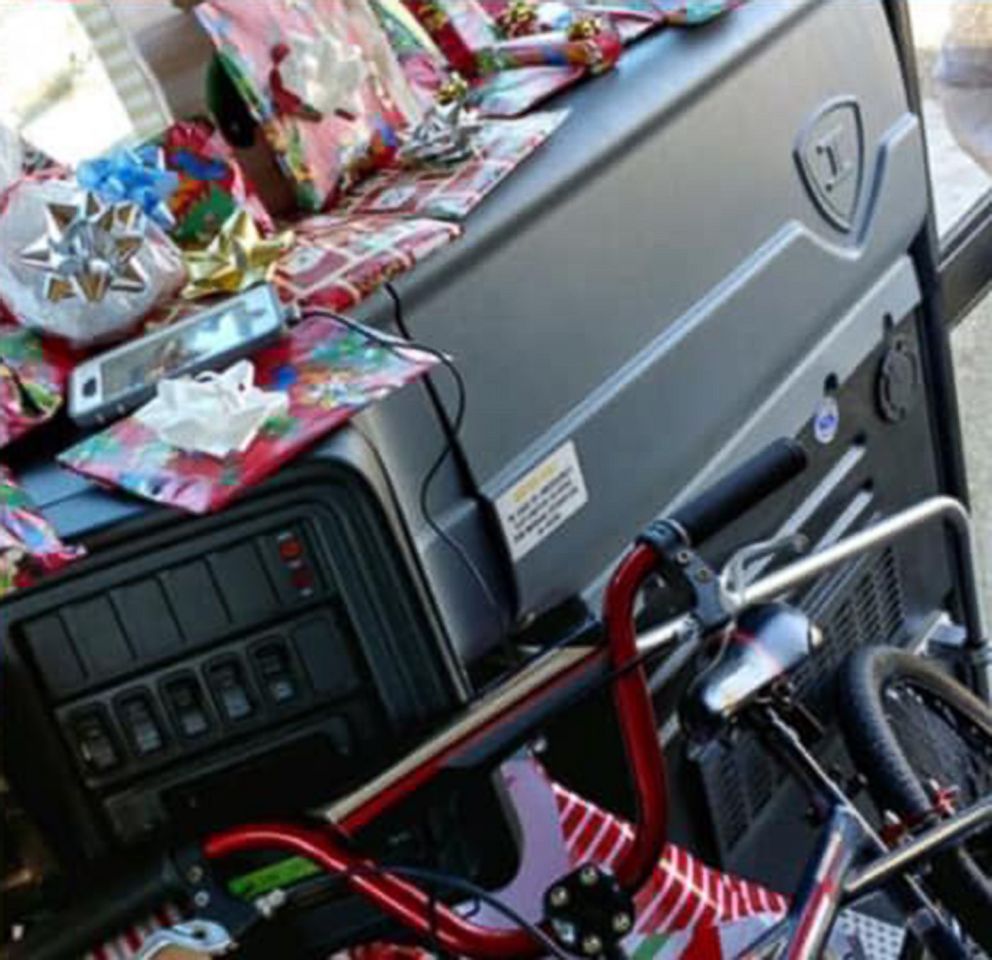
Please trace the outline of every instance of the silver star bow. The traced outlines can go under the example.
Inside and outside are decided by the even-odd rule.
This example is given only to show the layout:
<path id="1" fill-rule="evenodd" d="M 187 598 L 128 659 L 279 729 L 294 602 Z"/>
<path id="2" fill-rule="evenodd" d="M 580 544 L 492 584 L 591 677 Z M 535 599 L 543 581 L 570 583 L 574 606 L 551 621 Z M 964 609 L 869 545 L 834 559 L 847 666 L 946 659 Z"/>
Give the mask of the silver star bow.
<path id="1" fill-rule="evenodd" d="M 397 156 L 402 163 L 413 166 L 433 164 L 452 164 L 472 156 L 477 152 L 476 137 L 483 127 L 475 111 L 467 106 L 464 99 L 455 99 L 450 102 L 434 102 L 421 121 L 406 136 Z"/>
<path id="2" fill-rule="evenodd" d="M 92 303 L 101 302 L 110 291 L 141 293 L 147 288 L 147 277 L 135 258 L 146 241 L 142 214 L 139 207 L 129 202 L 105 204 L 92 192 L 84 191 L 76 202 L 67 203 L 52 201 L 46 205 L 46 234 L 20 252 L 21 260 L 27 266 L 44 272 L 43 297 L 53 303 L 76 298 Z"/>

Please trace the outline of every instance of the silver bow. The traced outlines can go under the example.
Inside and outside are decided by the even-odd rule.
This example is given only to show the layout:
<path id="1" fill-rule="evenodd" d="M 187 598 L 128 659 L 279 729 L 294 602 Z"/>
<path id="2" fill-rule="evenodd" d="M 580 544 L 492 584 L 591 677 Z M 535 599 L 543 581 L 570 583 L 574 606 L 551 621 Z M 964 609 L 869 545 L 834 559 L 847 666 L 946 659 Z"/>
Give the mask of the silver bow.
<path id="1" fill-rule="evenodd" d="M 101 302 L 111 290 L 139 294 L 147 288 L 147 277 L 135 258 L 146 241 L 142 211 L 134 203 L 126 202 L 106 205 L 92 192 L 84 190 L 76 202 L 49 202 L 45 208 L 47 227 L 46 234 L 20 252 L 24 265 L 45 272 L 43 297 L 53 303 L 76 298 L 92 303 Z"/>
<path id="2" fill-rule="evenodd" d="M 398 160 L 409 166 L 415 166 L 435 164 L 452 164 L 466 159 L 477 154 L 476 138 L 484 125 L 478 118 L 476 111 L 467 106 L 464 100 L 456 99 L 446 103 L 435 102 L 426 113 L 422 120 L 406 134 L 398 153 Z"/>

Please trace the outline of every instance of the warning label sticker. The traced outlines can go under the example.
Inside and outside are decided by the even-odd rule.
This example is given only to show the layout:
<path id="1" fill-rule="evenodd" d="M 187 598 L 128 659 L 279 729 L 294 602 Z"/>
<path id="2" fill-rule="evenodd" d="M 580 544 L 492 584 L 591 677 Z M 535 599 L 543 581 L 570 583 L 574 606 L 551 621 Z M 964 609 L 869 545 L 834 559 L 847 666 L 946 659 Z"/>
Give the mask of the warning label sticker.
<path id="1" fill-rule="evenodd" d="M 497 513 L 513 560 L 518 561 L 549 536 L 587 503 L 588 495 L 574 443 L 568 442 L 532 470 L 496 500 Z"/>

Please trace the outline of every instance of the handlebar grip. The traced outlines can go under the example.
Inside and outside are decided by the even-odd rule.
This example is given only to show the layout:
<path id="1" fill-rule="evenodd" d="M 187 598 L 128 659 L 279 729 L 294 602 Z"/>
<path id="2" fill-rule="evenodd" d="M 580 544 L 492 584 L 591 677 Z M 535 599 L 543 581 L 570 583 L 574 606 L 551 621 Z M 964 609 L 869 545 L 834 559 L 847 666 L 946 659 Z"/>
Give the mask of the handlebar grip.
<path id="1" fill-rule="evenodd" d="M 125 928 L 129 922 L 141 920 L 184 888 L 171 856 L 165 855 L 133 864 L 106 882 L 93 883 L 94 896 L 85 898 L 57 916 L 53 921 L 30 931 L 25 939 L 0 948 L 0 960 L 76 960 Z"/>
<path id="2" fill-rule="evenodd" d="M 804 448 L 794 440 L 783 438 L 773 442 L 725 476 L 711 487 L 675 511 L 670 518 L 686 533 L 691 545 L 697 545 L 703 542 L 803 472 L 809 461 Z"/>

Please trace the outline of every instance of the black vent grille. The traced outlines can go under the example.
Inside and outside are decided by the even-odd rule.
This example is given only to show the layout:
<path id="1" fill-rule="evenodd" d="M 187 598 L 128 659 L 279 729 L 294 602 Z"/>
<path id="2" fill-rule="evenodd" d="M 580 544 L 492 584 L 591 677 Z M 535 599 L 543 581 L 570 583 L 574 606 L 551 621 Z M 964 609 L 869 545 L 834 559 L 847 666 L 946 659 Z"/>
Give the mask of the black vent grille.
<path id="1" fill-rule="evenodd" d="M 802 665 L 795 675 L 795 681 L 805 704 L 827 722 L 833 718 L 833 682 L 837 670 L 851 652 L 864 645 L 896 642 L 905 621 L 903 595 L 896 556 L 892 549 L 887 549 L 853 571 L 839 589 L 833 588 L 821 594 L 811 595 L 803 605 L 810 617 L 823 628 L 826 641 L 815 656 Z"/>
<path id="2" fill-rule="evenodd" d="M 826 641 L 815 655 L 793 676 L 801 699 L 819 718 L 829 723 L 833 718 L 833 684 L 837 669 L 851 651 L 863 645 L 898 642 L 905 623 L 903 593 L 897 558 L 890 548 L 878 554 L 865 558 L 846 571 L 814 589 L 803 601 L 803 609 L 822 627 Z M 786 779 L 752 734 L 743 733 L 730 750 L 716 744 L 706 749 L 697 762 L 720 856 L 728 857 Z"/>

